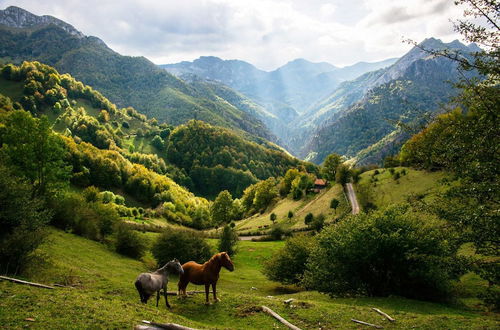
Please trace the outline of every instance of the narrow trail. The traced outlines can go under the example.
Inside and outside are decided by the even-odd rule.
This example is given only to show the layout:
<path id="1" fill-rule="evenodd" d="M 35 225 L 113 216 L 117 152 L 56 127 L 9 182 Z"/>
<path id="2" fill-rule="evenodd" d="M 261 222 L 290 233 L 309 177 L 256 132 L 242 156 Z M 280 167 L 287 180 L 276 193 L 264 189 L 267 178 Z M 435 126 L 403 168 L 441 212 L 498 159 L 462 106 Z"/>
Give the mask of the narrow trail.
<path id="1" fill-rule="evenodd" d="M 352 207 L 352 214 L 358 214 L 360 211 L 360 209 L 356 196 L 352 183 L 348 183 L 347 182 L 346 187 L 348 198 Z"/>

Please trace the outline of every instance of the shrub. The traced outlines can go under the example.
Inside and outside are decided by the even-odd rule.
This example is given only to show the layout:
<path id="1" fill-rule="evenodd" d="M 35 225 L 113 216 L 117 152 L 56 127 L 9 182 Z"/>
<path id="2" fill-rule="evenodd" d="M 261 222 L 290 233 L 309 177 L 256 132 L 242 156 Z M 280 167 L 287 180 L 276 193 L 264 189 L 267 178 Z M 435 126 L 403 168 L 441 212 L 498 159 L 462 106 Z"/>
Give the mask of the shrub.
<path id="1" fill-rule="evenodd" d="M 160 235 L 152 247 L 152 252 L 158 263 L 158 264 L 162 266 L 169 261 L 176 258 L 182 263 L 193 261 L 200 263 L 207 261 L 212 255 L 211 249 L 207 242 L 196 232 L 187 230 L 176 230 L 168 229 Z"/>
<path id="2" fill-rule="evenodd" d="M 237 243 L 239 239 L 236 230 L 234 229 L 234 223 L 231 223 L 233 226 L 229 225 L 225 225 L 222 231 L 219 241 L 218 248 L 219 252 L 226 252 L 231 256 L 235 255 L 237 251 Z"/>
<path id="3" fill-rule="evenodd" d="M 50 218 L 49 212 L 43 208 L 43 204 L 40 200 L 31 198 L 31 186 L 15 178 L 11 172 L 0 166 L 0 264 L 0 274 L 20 273 L 34 256 L 33 252 L 43 242 L 47 235 L 46 225 Z"/>
<path id="4" fill-rule="evenodd" d="M 314 219 L 314 215 L 312 213 L 308 213 L 305 217 L 304 219 L 304 223 L 307 225 L 309 225 Z"/>
<path id="5" fill-rule="evenodd" d="M 290 232 L 284 229 L 280 226 L 274 226 L 269 233 L 269 236 L 270 240 L 282 240 L 285 236 L 289 236 L 290 234 Z"/>
<path id="6" fill-rule="evenodd" d="M 278 251 L 268 260 L 264 264 L 263 273 L 271 280 L 280 282 L 286 284 L 296 284 L 300 282 L 306 268 L 306 263 L 312 250 L 315 241 L 308 236 L 302 235 L 291 238 L 287 240 L 284 247 Z"/>
<path id="7" fill-rule="evenodd" d="M 349 217 L 322 231 L 318 236 L 318 245 L 308 264 L 304 282 L 305 286 L 335 295 L 350 295 L 363 294 L 371 296 L 386 296 L 391 294 L 420 299 L 441 300 L 449 296 L 452 280 L 457 279 L 463 272 L 463 261 L 455 255 L 459 246 L 449 228 L 441 226 L 427 218 L 425 224 L 409 212 L 407 206 L 394 206 L 385 210 Z"/>
<path id="8" fill-rule="evenodd" d="M 270 216 L 270 220 L 274 223 L 276 221 L 277 217 L 275 213 L 271 213 Z"/>
<path id="9" fill-rule="evenodd" d="M 312 222 L 309 223 L 308 227 L 312 230 L 316 231 L 317 232 L 321 231 L 321 229 L 323 229 L 325 222 L 325 216 L 322 214 L 321 214 L 316 217 L 313 218 Z"/>
<path id="10" fill-rule="evenodd" d="M 145 241 L 139 234 L 139 233 L 129 228 L 128 226 L 121 225 L 117 227 L 116 233 L 116 237 L 115 248 L 118 253 L 134 258 L 139 259 L 144 255 L 146 251 L 147 245 Z"/>
<path id="11" fill-rule="evenodd" d="M 292 210 L 288 211 L 288 216 L 287 214 L 288 219 L 294 218 L 293 217 L 294 215 L 292 211 L 290 211 Z"/>

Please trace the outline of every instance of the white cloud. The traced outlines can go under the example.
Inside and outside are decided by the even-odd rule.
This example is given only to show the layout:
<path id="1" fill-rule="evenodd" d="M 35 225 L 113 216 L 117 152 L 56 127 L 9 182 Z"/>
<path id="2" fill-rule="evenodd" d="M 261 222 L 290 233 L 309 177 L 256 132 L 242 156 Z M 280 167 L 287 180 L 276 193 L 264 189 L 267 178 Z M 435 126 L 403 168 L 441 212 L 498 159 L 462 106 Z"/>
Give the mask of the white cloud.
<path id="1" fill-rule="evenodd" d="M 359 61 L 372 61 L 403 55 L 411 47 L 401 42 L 402 38 L 411 38 L 418 41 L 431 36 L 450 40 L 457 37 L 447 19 L 461 17 L 461 10 L 447 0 L 361 0 L 348 2 L 340 0 L 186 0 L 182 1 L 126 0 L 119 1 L 103 0 L 49 0 L 45 1 L 29 0 L 0 0 L 0 9 L 12 5 L 19 6 L 39 15 L 46 14 L 55 16 L 73 25 L 87 35 L 94 35 L 102 39 L 113 49 L 125 55 L 145 56 L 156 63 L 167 63 L 194 59 L 202 55 L 213 55 L 228 59 L 236 58 L 248 61 L 264 69 L 272 69 L 299 56 L 312 61 L 327 61 L 336 65 L 347 65 Z"/>

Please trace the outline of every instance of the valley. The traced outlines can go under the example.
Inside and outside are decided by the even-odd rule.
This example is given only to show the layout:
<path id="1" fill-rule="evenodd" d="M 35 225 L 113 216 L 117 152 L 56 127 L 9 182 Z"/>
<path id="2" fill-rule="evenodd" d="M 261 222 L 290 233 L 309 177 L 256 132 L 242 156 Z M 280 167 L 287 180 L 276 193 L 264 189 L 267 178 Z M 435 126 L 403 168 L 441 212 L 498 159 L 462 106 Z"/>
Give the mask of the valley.
<path id="1" fill-rule="evenodd" d="M 55 0 L 44 5 L 26 0 L 26 9 L 12 5 L 0 10 L 0 275 L 0 314 L 0 328 L 21 329 L 133 328 L 145 320 L 161 323 L 172 322 L 195 329 L 255 329 L 286 328 L 262 308 L 266 306 L 300 329 L 347 329 L 372 327 L 394 329 L 495 329 L 499 327 L 500 158 L 499 27 L 497 2 L 464 0 L 433 5 L 416 0 L 404 8 L 388 3 L 339 4 L 284 1 L 255 2 L 191 1 L 180 4 L 139 2 L 93 6 Z M 178 274 L 202 285 L 189 284 L 188 291 L 198 291 L 184 298 L 176 297 Z M 397 45 L 393 33 L 400 28 L 418 39 Z M 171 309 L 155 302 L 169 288 Z M 14 279 L 50 285 L 52 289 L 13 283 Z M 221 301 L 204 297 L 211 284 Z M 395 318 L 395 322 L 374 311 L 375 307 Z M 454 23 L 444 29 L 443 17 Z"/>

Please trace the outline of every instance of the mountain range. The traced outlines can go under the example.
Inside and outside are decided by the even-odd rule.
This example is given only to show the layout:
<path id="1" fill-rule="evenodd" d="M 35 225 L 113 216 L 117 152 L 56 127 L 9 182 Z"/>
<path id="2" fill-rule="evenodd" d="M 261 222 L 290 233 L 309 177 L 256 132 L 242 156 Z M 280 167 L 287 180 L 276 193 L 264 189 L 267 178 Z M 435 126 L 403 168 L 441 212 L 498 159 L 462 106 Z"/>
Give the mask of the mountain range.
<path id="1" fill-rule="evenodd" d="M 446 58 L 432 55 L 427 51 L 449 49 L 466 55 L 479 49 L 474 44 L 467 46 L 457 41 L 446 43 L 429 37 L 400 58 L 371 63 L 362 62 L 341 68 L 325 62 L 315 63 L 302 59 L 296 59 L 270 72 L 261 70 L 249 63 L 238 60 L 225 60 L 211 56 L 205 56 L 193 61 L 158 66 L 143 57 L 122 56 L 112 50 L 100 39 L 84 35 L 69 24 L 50 16 L 37 16 L 15 6 L 0 11 L 0 62 L 20 63 L 24 60 L 36 60 L 53 66 L 62 73 L 67 72 L 100 92 L 120 107 L 132 106 L 142 113 L 176 126 L 194 118 L 229 128 L 248 139 L 261 143 L 266 140 L 278 143 L 298 157 L 320 163 L 330 153 L 335 152 L 345 156 L 360 164 L 381 162 L 384 157 L 394 152 L 408 137 L 408 127 L 420 127 L 431 117 L 443 111 L 443 106 L 456 93 L 452 83 L 457 81 L 460 75 L 455 62 Z"/>

